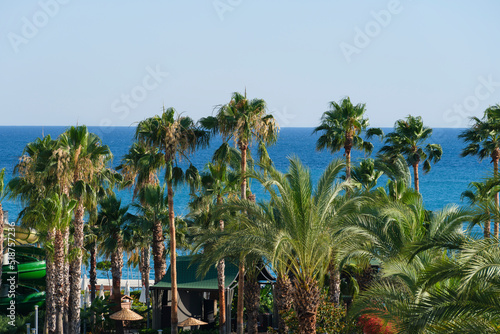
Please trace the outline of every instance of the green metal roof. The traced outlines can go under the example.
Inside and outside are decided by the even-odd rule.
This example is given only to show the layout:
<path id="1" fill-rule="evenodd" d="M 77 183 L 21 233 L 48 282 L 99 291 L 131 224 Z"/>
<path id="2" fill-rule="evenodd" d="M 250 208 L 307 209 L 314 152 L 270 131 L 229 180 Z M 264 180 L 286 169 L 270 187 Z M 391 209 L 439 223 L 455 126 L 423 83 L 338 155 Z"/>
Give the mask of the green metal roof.
<path id="1" fill-rule="evenodd" d="M 197 262 L 191 263 L 193 256 L 177 256 L 177 284 L 179 290 L 202 290 L 206 291 L 211 290 L 218 290 L 217 269 L 215 266 L 211 266 L 209 270 L 203 279 L 200 279 L 197 274 L 198 264 Z M 226 288 L 234 282 L 238 273 L 238 267 L 235 265 L 226 261 L 225 266 L 225 286 Z M 152 289 L 171 289 L 171 271 L 169 267 L 166 273 L 161 281 L 150 288 Z"/>

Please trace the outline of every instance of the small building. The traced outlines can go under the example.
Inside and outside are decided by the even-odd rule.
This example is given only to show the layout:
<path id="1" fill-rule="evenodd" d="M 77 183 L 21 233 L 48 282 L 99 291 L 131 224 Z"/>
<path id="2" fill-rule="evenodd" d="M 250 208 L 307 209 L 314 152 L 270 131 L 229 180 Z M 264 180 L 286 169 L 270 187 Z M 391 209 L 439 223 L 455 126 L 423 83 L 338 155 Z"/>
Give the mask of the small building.
<path id="1" fill-rule="evenodd" d="M 213 324 L 218 311 L 217 302 L 219 298 L 218 287 L 217 270 L 215 266 L 211 267 L 203 279 L 200 279 L 197 274 L 198 266 L 196 262 L 192 263 L 193 256 L 178 256 L 177 261 L 178 316 L 178 321 L 181 322 L 190 317 L 199 319 L 209 324 Z M 161 281 L 150 287 L 152 294 L 153 320 L 152 324 L 154 329 L 168 328 L 171 322 L 171 271 L 169 266 L 166 274 Z M 230 262 L 226 261 L 225 266 L 225 283 L 227 332 L 231 332 L 231 305 L 234 293 L 234 289 L 237 285 L 238 271 L 238 267 Z M 258 280 L 264 284 L 272 284 L 275 280 L 274 276 L 265 267 L 259 271 Z"/>

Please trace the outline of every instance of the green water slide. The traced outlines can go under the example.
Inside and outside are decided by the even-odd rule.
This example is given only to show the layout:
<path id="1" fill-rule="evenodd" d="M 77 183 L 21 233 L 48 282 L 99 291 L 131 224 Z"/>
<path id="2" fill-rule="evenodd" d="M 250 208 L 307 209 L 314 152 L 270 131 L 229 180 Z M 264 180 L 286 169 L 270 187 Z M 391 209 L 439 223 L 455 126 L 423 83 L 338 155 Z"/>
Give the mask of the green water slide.
<path id="1" fill-rule="evenodd" d="M 12 309 L 12 305 L 15 305 L 16 312 L 24 313 L 28 313 L 34 310 L 35 305 L 41 306 L 45 301 L 45 292 L 41 292 L 29 285 L 43 285 L 46 272 L 46 265 L 45 261 L 38 258 L 45 258 L 45 250 L 29 245 L 29 242 L 34 240 L 33 231 L 24 232 L 20 229 L 16 229 L 16 236 L 23 242 L 17 242 L 15 247 L 6 247 L 4 257 L 4 264 L 2 267 L 2 285 L 0 291 L 0 313 L 9 313 Z"/>
<path id="2" fill-rule="evenodd" d="M 24 228 L 17 226 L 9 226 L 8 224 L 4 230 L 4 239 L 6 244 L 4 246 L 4 258 L 2 270 L 2 279 L 6 279 L 14 274 L 18 276 L 18 281 L 25 281 L 41 279 L 45 277 L 46 271 L 46 265 L 44 260 L 37 259 L 45 257 L 45 251 L 40 248 L 32 246 L 32 244 L 38 242 L 38 235 L 36 231 L 32 229 Z"/>
<path id="3" fill-rule="evenodd" d="M 35 309 L 35 305 L 38 305 L 40 307 L 44 304 L 45 300 L 45 291 L 40 292 L 34 288 L 27 286 L 19 284 L 15 286 L 6 285 L 2 284 L 3 289 L 2 293 L 2 297 L 0 297 L 0 313 L 9 313 L 11 309 L 16 311 L 13 312 L 18 312 L 22 314 L 26 314 L 31 312 Z"/>
<path id="4" fill-rule="evenodd" d="M 19 281 L 26 281 L 42 279 L 46 276 L 46 264 L 44 260 L 39 260 L 34 257 L 22 254 L 15 254 L 15 260 L 10 260 L 10 264 L 3 265 L 2 270 L 2 280 L 7 279 L 15 275 Z"/>

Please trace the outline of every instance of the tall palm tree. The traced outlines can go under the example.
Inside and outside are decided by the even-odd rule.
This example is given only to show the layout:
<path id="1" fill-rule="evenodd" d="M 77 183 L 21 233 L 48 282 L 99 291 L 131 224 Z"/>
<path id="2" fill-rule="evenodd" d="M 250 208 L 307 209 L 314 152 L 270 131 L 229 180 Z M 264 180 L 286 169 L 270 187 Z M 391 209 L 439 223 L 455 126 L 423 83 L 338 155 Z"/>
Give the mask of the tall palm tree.
<path id="1" fill-rule="evenodd" d="M 425 174 L 431 170 L 431 163 L 436 163 L 441 159 L 442 153 L 442 149 L 440 145 L 436 144 L 425 144 L 432 134 L 432 129 L 424 126 L 421 116 L 416 117 L 409 115 L 405 119 L 396 121 L 393 132 L 386 135 L 384 146 L 380 149 L 379 153 L 395 158 L 398 154 L 402 154 L 406 159 L 408 165 L 413 167 L 414 185 L 416 191 L 419 192 L 419 164 L 423 162 L 423 170 Z"/>
<path id="2" fill-rule="evenodd" d="M 343 148 L 346 161 L 346 178 L 350 180 L 351 174 L 351 150 L 354 149 L 362 150 L 370 154 L 373 149 L 373 145 L 370 142 L 362 140 L 361 133 L 366 130 L 369 125 L 368 119 L 363 117 L 366 110 L 366 104 L 361 104 L 353 105 L 348 96 L 338 102 L 330 101 L 330 110 L 323 113 L 320 125 L 314 129 L 313 133 L 321 133 L 316 145 L 317 150 L 329 149 L 333 154 Z M 377 128 L 371 128 L 367 130 L 367 138 L 376 135 L 382 137 L 383 133 L 381 129 Z"/>
<path id="3" fill-rule="evenodd" d="M 473 125 L 468 129 L 462 132 L 459 136 L 467 145 L 463 150 L 461 154 L 463 156 L 473 155 L 478 156 L 479 160 L 482 160 L 487 157 L 491 157 L 491 161 L 493 165 L 494 178 L 498 178 L 498 165 L 500 158 L 500 104 L 486 108 L 482 120 L 476 117 L 472 117 Z M 494 234 L 498 239 L 499 223 L 500 225 L 499 219 L 495 219 L 494 226 Z M 495 196 L 496 198 L 496 211 L 498 211 L 500 198 L 497 192 Z"/>
<path id="4" fill-rule="evenodd" d="M 164 191 L 164 187 L 157 185 L 149 185 L 142 188 L 138 195 L 140 201 L 132 206 L 137 210 L 137 215 L 129 218 L 135 225 L 140 226 L 153 232 L 151 237 L 146 237 L 146 239 L 151 241 L 155 275 L 155 281 L 159 283 L 166 271 L 165 248 L 165 240 L 163 227 L 168 224 L 169 214 L 168 199 Z"/>
<path id="5" fill-rule="evenodd" d="M 64 197 L 62 177 L 66 172 L 65 166 L 66 154 L 57 150 L 58 142 L 49 136 L 45 136 L 27 144 L 23 151 L 23 155 L 14 169 L 15 177 L 10 180 L 7 186 L 10 199 L 17 199 L 23 204 L 24 208 L 20 213 L 18 218 L 21 222 L 21 226 L 36 229 L 41 237 L 41 242 L 46 245 L 48 250 L 53 250 L 57 230 L 57 236 L 63 235 L 62 239 L 66 241 L 69 237 L 69 227 L 64 224 L 66 216 L 63 214 L 68 202 Z M 67 309 L 67 303 L 63 303 L 67 298 L 66 291 L 62 290 L 63 296 L 57 294 L 62 292 L 56 282 L 59 278 L 59 284 L 63 284 L 68 271 L 63 268 L 67 264 L 66 257 L 68 243 L 58 239 L 57 245 L 64 248 L 47 254 L 46 299 L 46 313 L 45 326 L 46 332 L 55 333 L 57 329 L 62 330 L 63 325 L 56 326 L 56 322 L 63 319 Z M 53 219 L 53 215 L 44 216 L 44 208 L 54 204 L 60 214 Z M 59 265 L 55 265 L 54 254 L 64 257 L 57 259 Z M 53 204 L 45 201 L 53 197 Z M 62 304 L 56 304 L 63 300 Z M 57 305 L 63 309 L 58 309 Z"/>
<path id="6" fill-rule="evenodd" d="M 462 192 L 461 198 L 468 200 L 470 204 L 476 208 L 478 222 L 476 219 L 472 223 L 478 223 L 484 220 L 483 232 L 484 238 L 489 238 L 491 231 L 490 221 L 492 212 L 494 212 L 494 202 L 495 196 L 500 190 L 500 184 L 499 180 L 493 179 L 488 179 L 483 182 L 471 182 L 469 185 L 470 190 Z M 498 233 L 498 231 L 494 231 L 494 233 Z"/>
<path id="7" fill-rule="evenodd" d="M 47 320 L 51 321 L 50 315 L 54 314 L 55 326 L 52 328 L 51 324 L 46 324 L 47 332 L 61 334 L 65 333 L 65 317 L 67 305 L 67 276 L 63 273 L 67 269 L 68 257 L 68 249 L 69 229 L 72 216 L 77 202 L 69 199 L 65 194 L 60 194 L 53 192 L 39 202 L 33 203 L 31 207 L 24 213 L 23 218 L 27 221 L 37 221 L 38 227 L 48 235 L 44 245 L 47 250 L 47 275 L 46 279 L 48 283 L 46 289 L 47 297 L 46 304 Z"/>
<path id="8" fill-rule="evenodd" d="M 143 216 L 128 214 L 126 218 L 127 222 L 128 222 L 126 227 L 128 230 L 127 235 L 131 238 L 124 240 L 124 248 L 127 253 L 127 266 L 132 267 L 138 267 L 141 277 L 141 285 L 144 286 L 145 290 L 149 291 L 150 282 L 149 279 L 151 268 L 150 264 L 151 256 L 150 247 L 153 241 L 151 233 L 152 229 L 152 222 L 145 220 Z M 133 203 L 133 207 L 139 204 Z M 149 300 L 149 296 L 145 297 Z"/>
<path id="9" fill-rule="evenodd" d="M 148 146 L 144 141 L 135 141 L 121 160 L 121 164 L 117 168 L 124 176 L 127 187 L 134 186 L 133 198 L 135 198 L 143 187 L 150 185 L 159 185 L 158 172 L 164 164 L 164 157 L 157 147 Z"/>
<path id="10" fill-rule="evenodd" d="M 237 192 L 239 177 L 239 172 L 238 168 L 240 157 L 239 152 L 235 149 L 230 147 L 227 143 L 223 143 L 214 153 L 211 163 L 207 163 L 204 169 L 200 174 L 200 190 L 198 196 L 193 196 L 193 200 L 190 202 L 191 212 L 189 216 L 193 218 L 193 226 L 200 230 L 194 234 L 202 235 L 206 234 L 206 229 L 217 229 L 224 232 L 224 220 L 214 220 L 214 216 L 213 211 L 216 206 L 223 204 L 227 197 L 234 196 Z M 219 330 L 220 334 L 224 334 L 226 330 L 225 260 L 221 259 L 217 264 L 219 299 Z M 203 247 L 207 248 L 208 244 Z"/>
<path id="11" fill-rule="evenodd" d="M 64 186 L 71 195 L 78 203 L 74 216 L 73 229 L 73 238 L 74 242 L 71 246 L 74 256 L 70 264 L 70 285 L 69 308 L 69 321 L 70 331 L 77 333 L 80 331 L 80 302 L 81 280 L 81 270 L 84 240 L 84 219 L 85 211 L 97 207 L 97 198 L 94 185 L 96 176 L 104 171 L 107 163 L 111 160 L 112 155 L 107 145 L 102 145 L 101 139 L 95 134 L 88 132 L 86 126 L 79 126 L 75 127 L 71 127 L 59 136 L 59 149 L 67 154 L 68 175 L 64 176 L 66 183 Z"/>
<path id="12" fill-rule="evenodd" d="M 142 121 L 138 125 L 136 132 L 136 139 L 143 140 L 147 145 L 157 148 L 164 154 L 165 172 L 165 180 L 167 184 L 169 220 L 170 244 L 170 257 L 172 290 L 171 311 L 171 327 L 172 333 L 177 333 L 178 322 L 177 313 L 177 302 L 178 304 L 177 287 L 176 252 L 174 201 L 174 194 L 173 187 L 177 176 L 182 175 L 182 171 L 177 165 L 178 160 L 183 158 L 187 159 L 187 155 L 194 152 L 197 148 L 207 146 L 209 141 L 209 133 L 205 131 L 198 129 L 190 118 L 184 116 L 175 118 L 175 109 L 171 108 L 166 109 L 164 108 L 161 116 L 155 116 Z M 157 237 L 159 231 L 155 228 L 154 232 Z M 160 275 L 164 275 L 163 271 Z"/>
<path id="13" fill-rule="evenodd" d="M 124 183 L 121 175 L 112 169 L 104 169 L 94 176 L 91 186 L 94 191 L 95 197 L 88 197 L 93 201 L 87 201 L 86 210 L 87 208 L 88 221 L 84 228 L 84 246 L 90 257 L 89 278 L 91 298 L 91 302 L 95 299 L 97 282 L 97 237 L 99 234 L 99 230 L 94 226 L 97 219 L 98 209 L 96 205 L 97 203 L 106 197 L 113 194 L 113 190 L 115 185 Z"/>
<path id="14" fill-rule="evenodd" d="M 112 285 L 112 293 L 115 313 L 121 309 L 121 277 L 123 265 L 123 242 L 124 238 L 123 234 L 126 229 L 124 229 L 125 221 L 125 216 L 128 210 L 128 206 L 122 207 L 121 202 L 113 194 L 100 202 L 100 208 L 96 224 L 100 228 L 99 247 L 102 254 L 111 259 Z M 116 321 L 116 332 L 123 334 L 123 325 L 122 321 Z"/>
<path id="15" fill-rule="evenodd" d="M 246 176 L 247 168 L 247 159 L 248 149 L 254 140 L 268 144 L 272 144 L 277 140 L 279 128 L 273 116 L 266 113 L 266 102 L 262 99 L 256 99 L 248 100 L 245 93 L 244 95 L 234 92 L 229 103 L 220 106 L 215 117 L 212 116 L 200 119 L 200 123 L 204 128 L 220 134 L 224 137 L 224 140 L 234 139 L 241 153 L 241 199 L 247 199 L 247 180 Z M 243 334 L 244 330 L 243 318 L 244 300 L 244 261 L 240 261 L 239 268 L 237 318 L 237 334 Z"/>
<path id="16" fill-rule="evenodd" d="M 143 141 L 135 141 L 130 148 L 127 154 L 122 158 L 121 163 L 117 168 L 124 176 L 126 187 L 134 186 L 133 195 L 134 199 L 143 188 L 151 185 L 155 186 L 159 184 L 158 171 L 164 164 L 164 155 L 155 147 L 150 147 Z M 136 241 L 135 246 L 138 240 L 141 246 L 137 250 L 140 255 L 139 266 L 142 278 L 142 283 L 149 292 L 150 251 L 151 239 L 148 233 L 140 226 L 143 221 L 135 217 L 132 224 L 134 225 L 133 231 Z M 147 212 L 145 201 L 140 203 L 143 209 L 143 213 Z M 163 259 L 163 251 L 161 255 L 156 255 L 158 259 Z M 158 262 L 158 273 L 161 274 L 160 266 Z M 162 247 L 155 247 L 158 250 Z"/>

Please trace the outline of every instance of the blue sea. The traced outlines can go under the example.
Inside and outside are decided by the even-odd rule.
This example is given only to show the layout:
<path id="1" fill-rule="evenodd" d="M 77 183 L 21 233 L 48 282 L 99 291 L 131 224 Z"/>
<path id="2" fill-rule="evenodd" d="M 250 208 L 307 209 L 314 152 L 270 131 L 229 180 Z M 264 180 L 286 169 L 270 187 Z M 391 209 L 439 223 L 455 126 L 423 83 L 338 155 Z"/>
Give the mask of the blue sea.
<path id="1" fill-rule="evenodd" d="M 443 149 L 443 157 L 438 163 L 432 166 L 432 170 L 427 174 L 420 173 L 420 188 L 427 210 L 438 210 L 451 203 L 465 205 L 460 199 L 461 193 L 466 190 L 471 181 L 479 181 L 491 174 L 492 168 L 489 158 L 481 162 L 475 157 L 460 157 L 460 152 L 466 145 L 457 137 L 463 129 L 438 128 L 433 130 L 433 135 L 430 142 L 440 144 Z M 339 152 L 333 155 L 326 151 L 319 152 L 315 150 L 315 145 L 318 135 L 312 135 L 312 128 L 282 128 L 277 143 L 267 149 L 278 170 L 286 171 L 288 164 L 288 157 L 297 156 L 310 168 L 312 177 L 315 182 L 333 158 L 343 158 L 343 152 Z M 66 127 L 14 126 L 0 126 L 0 168 L 6 168 L 6 183 L 12 178 L 13 170 L 27 143 L 45 135 L 56 137 L 66 130 Z M 113 166 L 117 166 L 122 158 L 127 152 L 133 140 L 135 128 L 131 127 L 117 127 L 111 128 L 89 127 L 89 131 L 96 133 L 101 137 L 104 144 L 109 146 L 114 156 Z M 206 162 L 210 160 L 213 152 L 222 142 L 221 138 L 214 138 L 209 148 L 198 151 L 189 159 L 200 171 Z M 183 215 L 187 213 L 186 207 L 189 200 L 188 190 L 180 187 L 175 194 L 175 215 Z M 19 202 L 4 199 L 2 203 L 4 210 L 8 210 L 9 220 L 14 221 L 22 208 Z M 139 274 L 134 268 L 124 268 L 123 277 L 127 279 L 137 279 Z M 123 204 L 129 204 L 133 195 L 129 190 L 119 192 Z M 252 184 L 252 191 L 256 194 L 257 199 L 266 197 L 258 185 Z M 353 152 L 353 163 L 367 156 L 359 152 Z M 376 138 L 372 140 L 375 147 L 373 156 L 383 144 Z M 385 134 L 393 130 L 390 128 L 384 128 Z M 100 272 L 100 278 L 105 278 L 107 274 Z"/>

